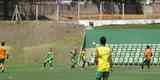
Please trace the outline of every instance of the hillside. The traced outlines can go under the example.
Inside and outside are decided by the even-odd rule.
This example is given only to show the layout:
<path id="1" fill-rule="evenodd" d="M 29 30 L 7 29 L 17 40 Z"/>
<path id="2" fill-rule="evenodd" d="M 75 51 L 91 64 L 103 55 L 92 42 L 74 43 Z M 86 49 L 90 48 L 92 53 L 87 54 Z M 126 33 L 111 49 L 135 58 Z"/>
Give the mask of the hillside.
<path id="1" fill-rule="evenodd" d="M 25 22 L 17 24 L 15 24 L 8 22 L 2 22 L 1 20 L 0 25 L 0 41 L 6 41 L 8 47 L 10 47 L 9 52 L 11 56 L 9 61 L 11 64 L 14 63 L 32 63 L 34 62 L 41 63 L 44 55 L 47 50 L 47 48 L 49 48 L 51 47 L 56 49 L 56 54 L 55 52 L 57 64 L 58 63 L 64 63 L 65 61 L 69 62 L 69 56 L 63 54 L 68 54 L 70 50 L 71 50 L 76 47 L 77 48 L 79 49 L 81 42 L 81 38 L 82 36 L 81 31 L 84 30 L 76 25 L 70 24 L 60 24 L 53 22 L 41 21 L 37 23 L 35 22 Z M 65 60 L 66 59 L 68 60 Z"/>

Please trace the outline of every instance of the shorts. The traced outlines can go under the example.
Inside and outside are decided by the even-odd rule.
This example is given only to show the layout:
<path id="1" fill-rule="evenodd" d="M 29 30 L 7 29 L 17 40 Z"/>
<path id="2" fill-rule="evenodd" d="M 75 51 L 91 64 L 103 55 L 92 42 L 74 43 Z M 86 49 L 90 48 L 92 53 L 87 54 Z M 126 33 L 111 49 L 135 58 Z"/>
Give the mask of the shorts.
<path id="1" fill-rule="evenodd" d="M 143 64 L 147 64 L 145 65 L 150 64 L 150 60 L 145 59 L 143 63 Z"/>
<path id="2" fill-rule="evenodd" d="M 49 63 L 49 64 L 53 63 L 53 59 L 47 59 L 43 62 L 45 63 Z"/>
<path id="3" fill-rule="evenodd" d="M 96 71 L 96 79 L 103 78 L 108 79 L 109 75 L 109 72 L 102 72 Z"/>
<path id="4" fill-rule="evenodd" d="M 4 64 L 5 60 L 6 59 L 0 59 L 0 64 Z"/>
<path id="5" fill-rule="evenodd" d="M 74 65 L 78 64 L 78 61 L 74 59 L 71 60 L 72 64 L 76 64 Z"/>

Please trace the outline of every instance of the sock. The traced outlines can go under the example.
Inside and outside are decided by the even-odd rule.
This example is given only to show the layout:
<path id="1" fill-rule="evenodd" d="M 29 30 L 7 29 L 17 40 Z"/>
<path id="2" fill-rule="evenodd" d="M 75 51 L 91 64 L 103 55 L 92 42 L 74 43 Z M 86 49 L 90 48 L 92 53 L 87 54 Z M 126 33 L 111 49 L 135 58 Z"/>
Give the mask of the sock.
<path id="1" fill-rule="evenodd" d="M 142 71 L 144 67 L 144 66 L 143 64 L 141 67 Z"/>
<path id="2" fill-rule="evenodd" d="M 53 65 L 54 64 L 50 63 L 50 67 L 53 67 Z"/>
<path id="3" fill-rule="evenodd" d="M 46 63 L 44 63 L 43 65 L 44 69 L 46 67 Z"/>
<path id="4" fill-rule="evenodd" d="M 4 68 L 1 69 L 3 73 L 5 70 Z"/>

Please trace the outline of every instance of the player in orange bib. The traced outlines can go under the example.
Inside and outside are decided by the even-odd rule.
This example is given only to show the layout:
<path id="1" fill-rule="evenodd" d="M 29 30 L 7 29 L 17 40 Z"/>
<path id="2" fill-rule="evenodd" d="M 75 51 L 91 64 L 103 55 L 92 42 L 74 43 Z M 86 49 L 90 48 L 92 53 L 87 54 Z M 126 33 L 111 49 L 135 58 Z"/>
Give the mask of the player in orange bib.
<path id="1" fill-rule="evenodd" d="M 143 71 L 144 65 L 146 65 L 148 66 L 148 69 L 150 69 L 150 64 L 152 57 L 152 48 L 151 50 L 150 46 L 147 46 L 145 50 L 144 55 L 145 59 L 143 63 L 142 62 L 142 67 L 141 67 Z"/>
<path id="2" fill-rule="evenodd" d="M 6 49 L 4 48 L 5 44 L 5 42 L 1 42 L 0 53 L 0 67 L 2 72 L 4 72 L 5 68 L 4 62 L 5 64 L 5 59 L 9 57 L 8 56 L 6 52 Z"/>
<path id="3" fill-rule="evenodd" d="M 96 80 L 102 80 L 100 79 L 107 80 L 108 80 L 109 76 L 109 73 L 111 69 L 112 55 L 111 56 L 112 51 L 111 48 L 105 46 L 106 42 L 106 38 L 105 37 L 101 37 L 100 40 L 100 42 L 101 46 L 97 47 L 96 50 L 96 70 L 97 68 L 96 73 Z"/>

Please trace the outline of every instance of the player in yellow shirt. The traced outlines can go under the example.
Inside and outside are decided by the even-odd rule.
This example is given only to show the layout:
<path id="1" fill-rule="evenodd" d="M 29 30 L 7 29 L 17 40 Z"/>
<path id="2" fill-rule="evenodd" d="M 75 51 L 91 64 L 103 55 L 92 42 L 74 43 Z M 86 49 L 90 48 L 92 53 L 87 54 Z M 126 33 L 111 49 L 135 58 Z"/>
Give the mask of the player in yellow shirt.
<path id="1" fill-rule="evenodd" d="M 112 57 L 111 52 L 112 54 L 112 52 L 111 48 L 107 47 L 105 47 L 106 43 L 106 38 L 105 37 L 101 37 L 100 40 L 100 46 L 96 48 L 96 80 L 102 80 L 100 79 L 107 80 L 108 80 L 109 76 L 109 73 L 111 69 Z"/>
<path id="2" fill-rule="evenodd" d="M 5 68 L 4 62 L 5 64 L 5 59 L 8 58 L 7 52 L 5 48 L 4 49 L 5 43 L 6 42 L 1 42 L 0 53 L 0 67 L 2 72 L 4 72 Z"/>
<path id="3" fill-rule="evenodd" d="M 80 55 L 80 59 L 82 62 L 82 68 L 85 68 L 86 60 L 86 56 L 87 58 L 86 53 L 86 52 L 85 48 L 83 48 Z"/>

